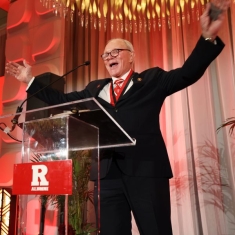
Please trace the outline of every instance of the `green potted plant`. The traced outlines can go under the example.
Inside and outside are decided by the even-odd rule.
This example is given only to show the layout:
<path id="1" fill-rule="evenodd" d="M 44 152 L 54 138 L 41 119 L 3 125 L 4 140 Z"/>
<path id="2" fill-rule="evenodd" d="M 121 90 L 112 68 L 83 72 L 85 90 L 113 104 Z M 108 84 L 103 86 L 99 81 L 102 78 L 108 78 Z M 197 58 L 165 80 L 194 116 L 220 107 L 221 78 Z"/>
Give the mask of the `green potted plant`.
<path id="1" fill-rule="evenodd" d="M 90 177 L 91 157 L 91 152 L 87 150 L 81 150 L 83 151 L 70 152 L 69 159 L 72 159 L 72 167 L 73 171 L 72 175 L 73 179 L 73 194 L 68 196 L 68 224 L 71 225 L 74 230 L 76 235 L 89 235 L 96 230 L 93 224 L 87 222 L 87 203 L 89 200 L 93 205 L 93 189 L 91 190 L 88 186 Z"/>

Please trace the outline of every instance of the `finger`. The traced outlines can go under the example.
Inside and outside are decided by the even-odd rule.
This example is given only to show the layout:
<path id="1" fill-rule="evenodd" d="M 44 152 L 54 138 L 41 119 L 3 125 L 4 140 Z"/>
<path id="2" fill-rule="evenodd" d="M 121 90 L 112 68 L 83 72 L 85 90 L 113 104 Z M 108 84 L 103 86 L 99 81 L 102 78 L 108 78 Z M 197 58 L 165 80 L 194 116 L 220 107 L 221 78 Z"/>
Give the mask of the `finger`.
<path id="1" fill-rule="evenodd" d="M 10 71 L 14 71 L 16 68 L 16 67 L 8 63 L 7 63 L 5 67 L 7 73 L 8 72 L 9 74 Z"/>
<path id="2" fill-rule="evenodd" d="M 5 68 L 7 73 L 13 76 L 15 76 L 18 71 L 19 71 L 19 67 L 22 67 L 20 66 L 16 63 L 8 62 L 10 63 L 7 63 Z"/>
<path id="3" fill-rule="evenodd" d="M 12 76 L 15 76 L 15 74 L 11 71 L 5 71 Z"/>
<path id="4" fill-rule="evenodd" d="M 206 7 L 202 15 L 203 16 L 207 16 L 209 13 L 210 7 L 210 3 L 208 3 L 207 2 Z"/>
<path id="5" fill-rule="evenodd" d="M 25 61 L 27 60 L 23 60 L 23 63 L 26 68 L 30 68 L 31 66 Z"/>
<path id="6" fill-rule="evenodd" d="M 211 3 L 207 3 L 206 6 L 204 13 L 205 11 L 205 15 L 206 13 L 208 15 L 211 7 Z"/>
<path id="7" fill-rule="evenodd" d="M 12 67 L 18 68 L 20 65 L 18 63 L 14 62 L 9 62 L 9 65 L 14 66 Z"/>

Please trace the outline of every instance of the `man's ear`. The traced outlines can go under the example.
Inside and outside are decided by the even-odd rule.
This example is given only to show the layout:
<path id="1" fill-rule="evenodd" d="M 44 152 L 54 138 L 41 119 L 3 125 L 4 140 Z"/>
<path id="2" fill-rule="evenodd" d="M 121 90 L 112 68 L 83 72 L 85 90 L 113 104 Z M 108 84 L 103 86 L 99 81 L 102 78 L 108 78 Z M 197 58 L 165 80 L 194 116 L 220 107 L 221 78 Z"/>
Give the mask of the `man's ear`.
<path id="1" fill-rule="evenodd" d="M 129 62 L 133 63 L 134 62 L 135 54 L 136 53 L 132 52 L 131 53 Z"/>

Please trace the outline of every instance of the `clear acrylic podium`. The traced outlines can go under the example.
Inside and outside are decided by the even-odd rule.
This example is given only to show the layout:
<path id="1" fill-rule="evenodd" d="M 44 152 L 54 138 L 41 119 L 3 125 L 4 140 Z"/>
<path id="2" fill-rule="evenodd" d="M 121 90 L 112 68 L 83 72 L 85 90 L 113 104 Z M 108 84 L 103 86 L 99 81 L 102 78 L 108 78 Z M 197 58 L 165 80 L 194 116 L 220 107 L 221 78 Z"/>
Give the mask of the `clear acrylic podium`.
<path id="1" fill-rule="evenodd" d="M 110 148 L 114 147 L 135 145 L 135 140 L 130 137 L 121 127 L 94 98 L 90 98 L 83 100 L 56 105 L 15 114 L 6 115 L 1 117 L 1 122 L 5 122 L 6 126 L 11 126 L 10 121 L 17 116 L 18 120 L 17 127 L 9 134 L 13 136 L 15 131 L 22 132 L 22 164 L 44 162 L 72 161 L 72 195 L 54 195 L 42 194 L 38 195 L 36 191 L 26 195 L 19 195 L 19 204 L 18 235 L 60 235 L 64 234 L 89 235 L 99 234 L 99 222 L 100 218 L 99 211 L 99 180 L 98 181 L 98 209 L 95 213 L 93 202 L 93 183 L 90 179 L 90 171 L 92 171 L 96 179 L 99 179 L 100 165 L 99 150 L 103 148 Z M 7 135 L 8 130 L 3 130 Z M 63 186 L 58 184 L 58 187 Z"/>

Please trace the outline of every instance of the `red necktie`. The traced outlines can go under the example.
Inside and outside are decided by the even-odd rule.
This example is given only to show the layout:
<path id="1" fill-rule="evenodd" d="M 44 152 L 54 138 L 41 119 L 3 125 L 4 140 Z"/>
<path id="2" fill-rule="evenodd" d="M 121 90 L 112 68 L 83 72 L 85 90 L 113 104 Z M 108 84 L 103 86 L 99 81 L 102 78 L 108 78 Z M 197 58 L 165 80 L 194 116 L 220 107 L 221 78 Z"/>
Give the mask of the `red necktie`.
<path id="1" fill-rule="evenodd" d="M 124 80 L 121 78 L 116 80 L 115 79 L 114 85 L 115 83 L 114 92 L 115 96 L 118 96 L 121 90 L 121 87 Z"/>

